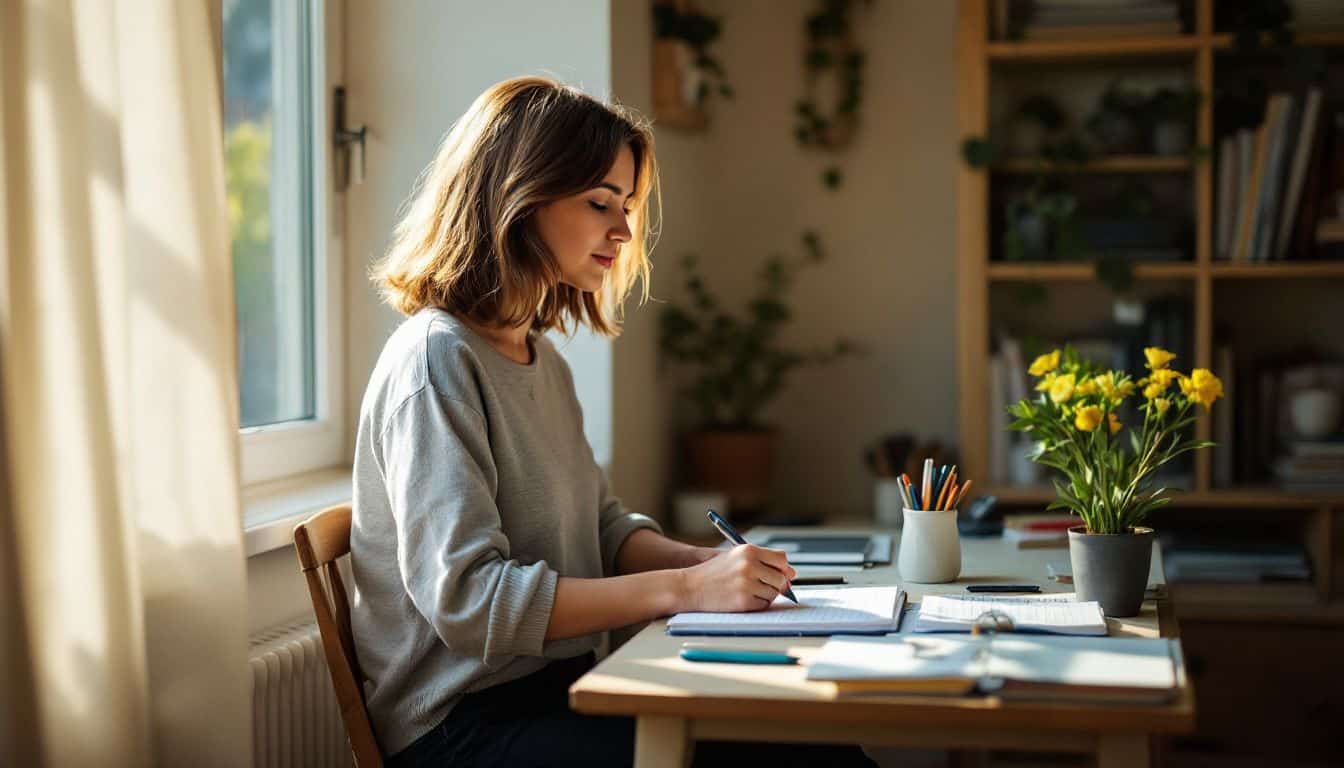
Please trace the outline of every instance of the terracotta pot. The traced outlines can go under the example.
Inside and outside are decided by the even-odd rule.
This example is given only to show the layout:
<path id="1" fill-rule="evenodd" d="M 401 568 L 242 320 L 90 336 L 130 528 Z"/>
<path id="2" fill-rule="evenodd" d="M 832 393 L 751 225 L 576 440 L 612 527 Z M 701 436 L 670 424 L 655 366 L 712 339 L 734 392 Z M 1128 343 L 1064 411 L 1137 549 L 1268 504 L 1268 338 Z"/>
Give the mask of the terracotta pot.
<path id="1" fill-rule="evenodd" d="M 729 498 L 733 516 L 759 511 L 766 506 L 770 490 L 776 432 L 771 428 L 758 429 L 706 429 L 689 433 L 686 439 L 690 481 L 697 488 L 724 492 Z"/>

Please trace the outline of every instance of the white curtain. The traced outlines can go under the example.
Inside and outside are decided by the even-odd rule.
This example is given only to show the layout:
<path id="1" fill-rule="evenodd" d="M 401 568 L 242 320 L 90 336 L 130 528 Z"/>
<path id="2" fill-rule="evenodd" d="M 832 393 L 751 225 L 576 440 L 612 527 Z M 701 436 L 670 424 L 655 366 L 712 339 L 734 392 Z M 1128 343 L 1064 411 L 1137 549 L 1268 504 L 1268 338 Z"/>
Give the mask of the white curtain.
<path id="1" fill-rule="evenodd" d="M 242 765 L 250 753 L 251 723 L 246 655 L 245 572 L 238 501 L 237 396 L 232 272 L 225 211 L 216 0 L 0 0 L 0 471 L 0 764 L 17 766 Z"/>

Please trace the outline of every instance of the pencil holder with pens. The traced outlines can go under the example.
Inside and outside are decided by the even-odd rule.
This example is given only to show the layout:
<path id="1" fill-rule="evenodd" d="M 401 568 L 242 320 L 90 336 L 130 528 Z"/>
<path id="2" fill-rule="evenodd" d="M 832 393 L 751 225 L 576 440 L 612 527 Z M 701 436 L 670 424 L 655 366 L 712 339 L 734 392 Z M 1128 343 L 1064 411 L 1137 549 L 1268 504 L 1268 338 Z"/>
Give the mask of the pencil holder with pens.
<path id="1" fill-rule="evenodd" d="M 897 565 L 904 581 L 919 583 L 943 583 L 955 580 L 960 575 L 961 561 L 960 537 L 956 522 L 957 508 L 971 485 L 969 479 L 963 484 L 957 483 L 957 468 L 944 466 L 935 471 L 931 460 L 926 460 L 922 481 L 917 487 L 906 474 L 900 477 L 902 494 L 905 504 Z"/>
<path id="2" fill-rule="evenodd" d="M 959 576 L 961 565 L 961 550 L 955 510 L 916 510 L 907 508 L 903 510 L 904 522 L 901 532 L 898 559 L 898 568 L 903 580 L 916 583 L 943 583 L 953 581 Z"/>

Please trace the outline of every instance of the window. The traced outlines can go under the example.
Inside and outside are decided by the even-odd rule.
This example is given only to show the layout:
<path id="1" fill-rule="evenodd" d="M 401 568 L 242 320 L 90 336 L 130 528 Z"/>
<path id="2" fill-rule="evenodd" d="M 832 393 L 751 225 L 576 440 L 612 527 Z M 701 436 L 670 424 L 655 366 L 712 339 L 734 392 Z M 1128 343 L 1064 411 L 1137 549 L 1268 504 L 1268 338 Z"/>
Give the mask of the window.
<path id="1" fill-rule="evenodd" d="M 293 2 L 289 0 L 223 0 L 224 133 L 228 211 L 235 281 L 243 483 L 256 483 L 337 463 L 343 447 L 338 421 L 339 350 L 334 325 L 339 297 L 327 275 L 337 275 L 325 237 L 329 203 L 325 103 L 327 87 L 321 2 Z"/>

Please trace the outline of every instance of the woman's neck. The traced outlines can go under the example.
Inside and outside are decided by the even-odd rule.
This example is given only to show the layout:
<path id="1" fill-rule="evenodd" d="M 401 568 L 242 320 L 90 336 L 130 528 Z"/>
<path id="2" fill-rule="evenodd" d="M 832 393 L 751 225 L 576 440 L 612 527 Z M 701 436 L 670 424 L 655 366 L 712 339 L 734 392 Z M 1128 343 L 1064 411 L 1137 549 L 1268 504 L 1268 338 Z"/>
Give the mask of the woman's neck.
<path id="1" fill-rule="evenodd" d="M 469 319 L 458 316 L 459 320 L 465 324 L 482 337 L 503 355 L 521 364 L 527 365 L 531 363 L 532 350 L 528 340 L 529 326 L 514 327 L 486 326 Z"/>

